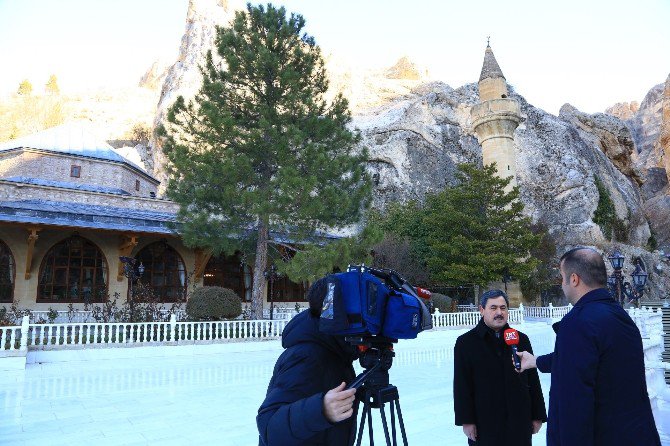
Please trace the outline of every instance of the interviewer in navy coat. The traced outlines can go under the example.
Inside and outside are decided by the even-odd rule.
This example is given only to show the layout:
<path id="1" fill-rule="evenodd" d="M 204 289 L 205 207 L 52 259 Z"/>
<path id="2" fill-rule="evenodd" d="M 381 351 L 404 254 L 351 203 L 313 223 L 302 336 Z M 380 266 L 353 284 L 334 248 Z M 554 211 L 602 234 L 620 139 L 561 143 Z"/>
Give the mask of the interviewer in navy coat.
<path id="1" fill-rule="evenodd" d="M 563 291 L 574 307 L 560 322 L 553 353 L 535 358 L 528 352 L 520 352 L 523 370 L 537 366 L 540 371 L 552 373 L 551 380 L 547 442 L 547 446 L 660 446 L 660 439 L 654 421 L 646 387 L 642 340 L 638 329 L 625 310 L 615 302 L 606 288 L 607 273 L 601 254 L 589 248 L 576 248 L 563 255 L 560 262 Z"/>
<path id="2" fill-rule="evenodd" d="M 356 377 L 352 364 L 357 357 L 356 349 L 344 341 L 343 337 L 328 335 L 319 332 L 318 327 L 322 302 L 325 295 L 325 283 L 323 279 L 314 283 L 308 293 L 311 308 L 300 313 L 288 323 L 282 334 L 282 345 L 285 349 L 276 362 L 265 399 L 259 409 L 256 421 L 262 446 L 310 446 L 314 445 L 341 446 L 348 445 L 355 426 L 355 420 L 352 416 L 356 389 L 345 390 L 344 382 L 349 383 Z"/>

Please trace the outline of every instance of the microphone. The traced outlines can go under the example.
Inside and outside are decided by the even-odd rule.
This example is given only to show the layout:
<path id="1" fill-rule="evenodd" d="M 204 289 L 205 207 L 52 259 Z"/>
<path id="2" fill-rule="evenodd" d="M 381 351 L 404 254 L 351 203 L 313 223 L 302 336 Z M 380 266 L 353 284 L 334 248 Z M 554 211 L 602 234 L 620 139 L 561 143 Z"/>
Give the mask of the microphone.
<path id="1" fill-rule="evenodd" d="M 504 342 L 512 348 L 512 354 L 515 367 L 518 371 L 521 368 L 520 359 L 517 353 L 517 346 L 519 342 L 519 338 L 518 331 L 511 328 L 509 328 L 504 331 Z"/>

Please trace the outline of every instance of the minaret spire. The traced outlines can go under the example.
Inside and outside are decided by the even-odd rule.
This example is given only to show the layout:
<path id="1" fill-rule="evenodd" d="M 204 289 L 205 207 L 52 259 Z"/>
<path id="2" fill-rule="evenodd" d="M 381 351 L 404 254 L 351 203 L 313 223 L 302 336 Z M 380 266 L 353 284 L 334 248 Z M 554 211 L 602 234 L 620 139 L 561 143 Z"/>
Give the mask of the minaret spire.
<path id="1" fill-rule="evenodd" d="M 488 42 L 485 52 L 484 59 L 479 81 L 489 78 L 505 78 L 499 65 Z"/>

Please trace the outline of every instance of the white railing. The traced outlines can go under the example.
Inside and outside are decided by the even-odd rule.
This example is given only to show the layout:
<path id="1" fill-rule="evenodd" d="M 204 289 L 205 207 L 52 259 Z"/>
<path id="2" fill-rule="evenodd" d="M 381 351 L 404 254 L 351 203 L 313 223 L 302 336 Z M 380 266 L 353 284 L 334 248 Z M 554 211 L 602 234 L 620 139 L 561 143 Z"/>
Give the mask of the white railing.
<path id="1" fill-rule="evenodd" d="M 481 318 L 480 312 L 468 312 L 446 313 L 442 313 L 437 310 L 432 316 L 434 328 L 454 327 L 473 326 L 477 325 L 477 324 Z M 509 309 L 509 323 L 516 324 L 523 323 L 524 318 L 522 309 Z"/>
<path id="2" fill-rule="evenodd" d="M 54 324 L 71 323 L 85 323 L 96 322 L 92 311 L 81 310 L 69 311 L 62 310 L 56 311 L 56 317 L 52 320 L 49 319 L 50 313 L 49 311 L 41 310 L 31 310 L 29 314 L 31 323 L 46 322 Z M 178 320 L 182 320 L 187 316 L 184 310 L 171 311 L 167 310 L 158 310 L 158 316 L 162 319 L 169 320 L 171 314 L 175 314 Z"/>
<path id="3" fill-rule="evenodd" d="M 271 321 L 265 320 L 253 320 L 177 322 L 174 314 L 169 322 L 106 323 L 29 324 L 28 317 L 24 316 L 22 326 L 8 327 L 0 327 L 0 350 L 8 350 L 68 346 L 95 346 L 144 345 L 167 344 L 171 345 L 216 342 L 232 340 L 250 340 L 271 339 L 280 337 L 288 321 L 284 320 Z"/>
<path id="4" fill-rule="evenodd" d="M 477 311 L 478 308 L 479 307 L 473 304 L 468 304 L 466 305 L 457 305 L 457 311 L 462 312 L 470 312 Z"/>
<path id="5" fill-rule="evenodd" d="M 567 306 L 555 307 L 550 302 L 549 306 L 545 307 L 519 306 L 523 309 L 524 317 L 529 319 L 554 321 L 562 319 L 572 308 L 572 304 L 568 304 Z"/>
<path id="6" fill-rule="evenodd" d="M 4 350 L 8 351 L 17 350 L 20 348 L 21 330 L 21 326 L 0 326 L 0 351 Z"/>
<path id="7" fill-rule="evenodd" d="M 305 309 L 307 307 L 299 307 L 299 310 L 297 312 L 295 307 L 275 307 L 272 312 L 272 318 L 279 320 L 284 319 L 290 320 L 291 319 Z M 263 316 L 266 320 L 270 318 L 270 309 L 266 307 L 263 311 Z"/>

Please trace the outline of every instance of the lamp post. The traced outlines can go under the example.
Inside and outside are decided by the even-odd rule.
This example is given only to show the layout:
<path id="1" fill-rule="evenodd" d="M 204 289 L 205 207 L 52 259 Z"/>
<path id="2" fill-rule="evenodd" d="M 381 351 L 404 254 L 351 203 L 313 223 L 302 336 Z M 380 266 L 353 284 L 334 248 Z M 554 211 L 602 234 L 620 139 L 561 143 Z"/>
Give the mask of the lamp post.
<path id="1" fill-rule="evenodd" d="M 631 275 L 633 282 L 633 286 L 631 283 L 624 280 L 622 271 L 625 258 L 617 249 L 607 257 L 614 271 L 607 279 L 608 287 L 614 298 L 623 306 L 624 306 L 627 297 L 630 301 L 634 301 L 637 307 L 643 295 L 648 276 L 642 259 L 638 256 L 634 261 L 635 265 L 635 269 Z"/>
<path id="2" fill-rule="evenodd" d="M 270 291 L 269 295 L 270 299 L 270 320 L 273 320 L 274 298 L 274 283 L 279 276 L 277 272 L 277 267 L 273 264 L 263 272 L 265 279 L 269 281 L 270 285 Z"/>
<path id="3" fill-rule="evenodd" d="M 134 306 L 135 304 L 134 300 L 133 287 L 134 282 L 139 279 L 143 275 L 145 268 L 141 262 L 137 268 L 135 267 L 137 263 L 137 259 L 130 257 L 123 257 L 118 257 L 124 266 L 124 276 L 129 280 L 129 292 L 128 301 L 130 313 L 129 317 L 131 322 L 133 322 L 135 310 Z"/>

